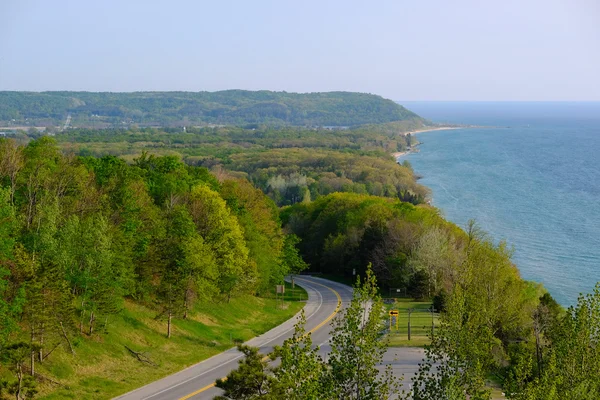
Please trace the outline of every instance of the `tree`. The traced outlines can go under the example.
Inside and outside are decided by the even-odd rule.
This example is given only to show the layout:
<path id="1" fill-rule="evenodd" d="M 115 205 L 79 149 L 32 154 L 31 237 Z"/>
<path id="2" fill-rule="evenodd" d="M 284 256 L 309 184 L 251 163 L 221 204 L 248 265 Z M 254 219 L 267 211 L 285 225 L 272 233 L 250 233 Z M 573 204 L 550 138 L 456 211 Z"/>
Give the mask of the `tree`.
<path id="1" fill-rule="evenodd" d="M 226 295 L 228 300 L 235 292 L 248 291 L 256 285 L 256 264 L 249 261 L 248 256 L 249 252 L 244 240 L 243 233 L 236 217 L 232 215 L 225 202 L 218 193 L 203 185 L 199 185 L 192 188 L 188 204 L 188 209 L 198 232 L 205 242 L 212 250 L 219 267 L 218 286 L 221 292 Z"/>
<path id="2" fill-rule="evenodd" d="M 319 348 L 313 348 L 310 334 L 304 331 L 305 317 L 303 313 L 295 327 L 295 334 L 269 355 L 270 360 L 280 359 L 280 365 L 269 368 L 265 358 L 254 349 L 243 346 L 238 347 L 246 357 L 240 361 L 240 367 L 229 374 L 226 380 L 218 380 L 215 385 L 225 390 L 224 396 L 216 399 L 289 399 L 293 400 L 314 399 L 336 400 L 343 399 L 372 399 L 383 400 L 395 395 L 400 399 L 398 378 L 393 376 L 391 368 L 387 367 L 382 374 L 377 367 L 381 362 L 387 346 L 381 334 L 384 326 L 383 313 L 384 309 L 370 265 L 366 270 L 366 278 L 362 282 L 358 279 L 351 302 L 347 308 L 338 315 L 332 324 L 331 352 L 325 362 L 319 355 Z"/>
<path id="3" fill-rule="evenodd" d="M 179 205 L 169 209 L 167 215 L 166 231 L 164 237 L 160 238 L 158 246 L 157 254 L 159 261 L 157 268 L 160 278 L 157 288 L 157 300 L 161 309 L 161 313 L 157 318 L 166 315 L 167 321 L 167 337 L 171 338 L 171 330 L 172 318 L 182 312 L 184 307 L 188 282 L 186 280 L 185 272 L 181 267 L 183 255 L 183 241 L 188 240 L 195 235 L 195 226 L 186 208 Z"/>
<path id="4" fill-rule="evenodd" d="M 523 400 L 546 400 L 570 399 L 579 400 L 600 398 L 600 339 L 598 335 L 600 331 L 600 283 L 598 283 L 591 294 L 579 296 L 577 305 L 570 307 L 562 318 L 551 318 L 546 333 L 549 344 L 545 350 L 543 368 L 536 373 L 535 364 L 532 360 L 534 356 L 523 356 L 516 365 L 507 385 L 509 389 L 508 398 Z"/>
<path id="5" fill-rule="evenodd" d="M 290 234 L 285 236 L 282 257 L 282 275 L 293 274 L 299 274 L 310 266 L 301 258 L 297 246 L 301 240 L 299 237 L 294 234 Z"/>
<path id="6" fill-rule="evenodd" d="M 274 370 L 274 377 L 269 392 L 274 399 L 281 398 L 292 400 L 304 400 L 324 398 L 323 379 L 326 373 L 327 366 L 319 355 L 319 347 L 313 347 L 311 335 L 305 331 L 306 318 L 303 309 L 295 328 L 294 335 L 285 341 L 281 347 L 276 347 L 274 351 L 269 357 L 273 360 L 279 357 L 280 363 Z"/>
<path id="7" fill-rule="evenodd" d="M 13 371 L 16 377 L 16 382 L 8 383 L 7 386 L 8 392 L 15 395 L 16 400 L 27 399 L 33 398 L 37 392 L 34 378 L 26 376 L 25 365 L 30 355 L 38 350 L 29 344 L 23 342 L 19 342 L 7 346 L 2 353 L 0 353 L 1 360 Z"/>
<path id="8" fill-rule="evenodd" d="M 509 344 L 522 340 L 524 329 L 530 322 L 530 316 L 539 299 L 528 296 L 528 287 L 520 278 L 516 269 L 510 259 L 511 253 L 504 243 L 495 245 L 484 237 L 477 234 L 474 226 L 471 226 L 468 244 L 464 248 L 464 261 L 454 269 L 454 283 L 448 295 L 445 310 L 440 317 L 441 325 L 432 339 L 431 345 L 426 352 L 426 358 L 413 384 L 415 400 L 436 399 L 488 399 L 490 395 L 489 390 L 485 385 L 485 380 L 488 374 L 498 371 L 509 362 L 508 349 Z"/>
<path id="9" fill-rule="evenodd" d="M 23 150 L 25 161 L 22 173 L 18 175 L 26 203 L 25 219 L 26 223 L 26 229 L 30 231 L 40 204 L 43 204 L 50 191 L 57 167 L 57 163 L 60 157 L 59 150 L 54 140 L 48 137 L 44 137 L 30 142 Z"/>
<path id="10" fill-rule="evenodd" d="M 459 286 L 455 291 L 450 299 L 445 313 L 441 314 L 441 325 L 432 339 L 432 343 L 426 350 L 426 356 L 424 361 L 419 367 L 419 372 L 413 379 L 413 388 L 412 399 L 417 400 L 482 400 L 490 398 L 489 390 L 485 388 L 485 380 L 490 363 L 490 358 L 494 345 L 498 345 L 498 341 L 493 337 L 489 328 L 475 319 L 468 317 L 466 295 Z"/>
<path id="11" fill-rule="evenodd" d="M 428 283 L 427 298 L 433 298 L 438 292 L 443 282 L 449 282 L 454 268 L 451 250 L 452 244 L 447 234 L 438 228 L 432 227 L 424 232 L 420 237 L 415 249 L 412 253 L 409 263 L 415 271 L 423 270 L 426 274 Z"/>
<path id="12" fill-rule="evenodd" d="M 214 398 L 217 400 L 224 399 L 249 400 L 262 398 L 269 393 L 270 383 L 272 379 L 269 375 L 267 367 L 267 359 L 264 355 L 259 353 L 257 348 L 242 345 L 238 345 L 238 350 L 243 353 L 244 357 L 240 360 L 238 369 L 232 371 L 228 374 L 226 379 L 217 379 L 215 386 L 224 390 L 224 396 L 218 396 Z"/>
<path id="13" fill-rule="evenodd" d="M 9 189 L 0 188 L 0 353 L 6 343 L 10 335 L 18 329 L 18 315 L 20 314 L 22 303 L 22 290 L 17 290 L 14 296 L 10 294 L 11 284 L 9 279 L 11 275 L 10 271 L 7 267 L 13 260 L 13 249 L 15 244 L 16 228 L 16 224 L 14 208 L 11 204 Z"/>
<path id="14" fill-rule="evenodd" d="M 218 277 L 218 269 L 211 249 L 198 234 L 185 239 L 182 245 L 182 256 L 178 263 L 178 272 L 182 279 L 183 297 L 183 318 L 185 319 L 195 299 L 207 300 L 215 296 L 218 290 L 216 286 L 216 282 Z"/>
<path id="15" fill-rule="evenodd" d="M 17 185 L 17 177 L 24 164 L 23 152 L 21 147 L 19 147 L 14 139 L 0 139 L 0 177 L 5 177 L 9 180 L 10 197 L 10 201 L 14 206 L 14 197 Z"/>
<path id="16" fill-rule="evenodd" d="M 115 240 L 114 231 L 106 218 L 98 215 L 94 215 L 81 220 L 76 216 L 71 216 L 60 230 L 58 236 L 58 248 L 55 260 L 61 266 L 73 292 L 79 297 L 80 309 L 80 331 L 83 332 L 84 321 L 88 319 L 88 334 L 93 334 L 98 319 L 104 317 L 106 326 L 106 317 L 119 312 L 122 308 L 123 297 L 127 292 L 133 278 L 133 269 L 129 260 L 121 258 L 119 246 Z"/>
<path id="17" fill-rule="evenodd" d="M 325 379 L 327 388 L 331 391 L 331 398 L 344 399 L 386 399 L 399 391 L 398 379 L 394 377 L 390 368 L 386 368 L 382 376 L 376 366 L 381 362 L 387 346 L 381 335 L 384 325 L 384 308 L 382 300 L 379 296 L 375 278 L 369 265 L 366 271 L 365 279 L 361 282 L 359 276 L 355 286 L 352 300 L 348 306 L 332 324 L 331 352 L 328 358 L 328 369 Z"/>
<path id="18" fill-rule="evenodd" d="M 224 396 L 219 396 L 215 399 L 265 399 L 274 400 L 283 398 L 293 400 L 319 399 L 328 398 L 324 395 L 323 380 L 327 366 L 323 360 L 318 354 L 319 348 L 313 348 L 310 333 L 306 333 L 304 327 L 306 320 L 303 310 L 295 327 L 295 331 L 293 336 L 285 341 L 282 346 L 278 346 L 267 356 L 258 353 L 258 349 L 245 346 L 238 346 L 239 350 L 244 354 L 245 358 L 239 362 L 240 366 L 229 374 L 225 380 L 217 380 L 216 386 L 224 390 Z M 274 367 L 268 365 L 268 358 L 272 361 L 280 358 L 280 364 Z"/>
<path id="19" fill-rule="evenodd" d="M 19 298 L 15 299 L 10 299 L 8 296 L 8 289 L 9 283 L 8 278 L 10 274 L 8 270 L 0 266 L 0 352 L 12 333 L 18 330 L 18 316 L 19 316 L 22 303 Z"/>
<path id="20" fill-rule="evenodd" d="M 194 300 L 198 298 L 205 300 L 211 298 L 218 293 L 217 280 L 219 276 L 215 256 L 212 249 L 196 231 L 195 226 L 189 213 L 184 206 L 176 206 L 169 211 L 165 238 L 161 241 L 160 254 L 161 263 L 160 268 L 160 282 L 158 286 L 158 300 L 162 310 L 161 315 L 167 315 L 167 337 L 171 337 L 171 323 L 173 316 L 181 316 L 186 319 Z"/>
<path id="21" fill-rule="evenodd" d="M 285 273 L 280 261 L 282 253 L 283 241 L 284 236 L 281 230 L 277 208 L 271 199 L 254 187 L 249 181 L 239 179 L 235 180 L 229 179 L 222 182 L 219 193 L 223 197 L 232 213 L 237 219 L 243 231 L 245 241 L 249 251 L 249 259 L 256 261 L 258 280 L 258 291 L 263 292 L 281 282 Z"/>

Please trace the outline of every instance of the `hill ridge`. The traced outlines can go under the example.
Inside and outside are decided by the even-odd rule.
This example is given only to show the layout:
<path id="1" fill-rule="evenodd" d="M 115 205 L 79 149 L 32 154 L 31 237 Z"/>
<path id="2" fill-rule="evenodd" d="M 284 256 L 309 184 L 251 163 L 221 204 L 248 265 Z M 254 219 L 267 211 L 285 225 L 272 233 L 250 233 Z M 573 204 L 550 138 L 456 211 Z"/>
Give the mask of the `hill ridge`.
<path id="1" fill-rule="evenodd" d="M 0 91 L 0 121 L 3 126 L 20 126 L 24 124 L 32 126 L 58 126 L 71 114 L 73 126 L 98 128 L 135 125 L 152 126 L 176 126 L 216 124 L 221 125 L 237 125 L 260 124 L 278 126 L 322 126 L 345 127 L 418 119 L 422 118 L 391 100 L 373 94 L 341 91 L 326 92 L 295 93 L 280 91 L 231 89 L 217 92 L 153 91 L 121 92 L 52 91 L 36 92 Z"/>

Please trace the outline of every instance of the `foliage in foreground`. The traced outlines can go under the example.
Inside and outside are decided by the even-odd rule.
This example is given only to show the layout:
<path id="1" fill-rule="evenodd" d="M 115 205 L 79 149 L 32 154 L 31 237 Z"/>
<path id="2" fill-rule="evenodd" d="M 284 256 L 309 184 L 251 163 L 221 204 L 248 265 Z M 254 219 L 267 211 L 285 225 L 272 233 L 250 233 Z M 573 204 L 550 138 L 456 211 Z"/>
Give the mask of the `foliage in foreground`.
<path id="1" fill-rule="evenodd" d="M 507 324 L 516 314 L 503 316 L 508 319 L 502 323 L 486 309 L 485 298 L 470 287 L 457 286 L 451 296 L 446 310 L 442 315 L 442 324 L 426 353 L 426 358 L 413 382 L 414 400 L 433 400 L 490 399 L 490 391 L 486 381 L 491 374 L 498 376 L 502 381 L 507 398 L 521 400 L 595 399 L 600 397 L 600 342 L 600 283 L 593 293 L 580 297 L 577 305 L 562 313 L 560 308 L 547 293 L 541 297 L 536 308 L 528 310 L 529 318 L 514 325 L 519 332 L 519 336 L 506 336 L 506 332 L 498 332 L 497 327 L 507 328 Z"/>
<path id="2" fill-rule="evenodd" d="M 597 283 L 593 293 L 579 296 L 577 305 L 569 308 L 561 318 L 547 306 L 541 307 L 537 314 L 535 330 L 539 332 L 537 341 L 542 342 L 536 351 L 521 351 L 516 354 L 507 382 L 509 397 L 518 400 L 551 400 L 568 399 L 579 400 L 600 398 L 600 283 Z"/>
<path id="3" fill-rule="evenodd" d="M 225 380 L 218 380 L 216 386 L 224 390 L 224 394 L 216 399 L 332 399 L 387 399 L 393 396 L 403 397 L 399 392 L 398 378 L 393 376 L 389 367 L 382 372 L 377 368 L 387 347 L 382 334 L 384 326 L 384 307 L 377 288 L 374 275 L 368 267 L 365 280 L 361 283 L 360 278 L 357 282 L 351 302 L 347 308 L 340 313 L 332 323 L 331 351 L 325 361 L 318 353 L 320 348 L 313 347 L 310 334 L 304 331 L 305 320 L 303 313 L 296 327 L 295 334 L 266 358 L 259 354 L 257 349 L 239 346 L 245 357 L 241 360 L 239 368 L 231 372 Z M 269 357 L 272 361 L 280 357 L 280 364 L 273 367 L 266 362 Z"/>
<path id="4" fill-rule="evenodd" d="M 374 272 L 385 287 L 404 288 L 415 297 L 446 299 L 436 302 L 442 306 L 441 326 L 436 332 L 414 385 L 413 397 L 418 400 L 449 399 L 486 399 L 490 397 L 488 379 L 491 375 L 504 384 L 507 395 L 520 399 L 593 398 L 598 388 L 595 382 L 600 380 L 597 351 L 600 328 L 597 294 L 587 297 L 563 317 L 560 307 L 541 286 L 523 280 L 511 259 L 512 252 L 504 242 L 495 243 L 472 222 L 465 232 L 446 222 L 431 209 L 376 197 L 343 193 L 335 193 L 308 204 L 299 204 L 285 210 L 282 215 L 286 227 L 303 239 L 299 247 L 306 260 L 317 270 L 347 276 L 372 260 Z"/>

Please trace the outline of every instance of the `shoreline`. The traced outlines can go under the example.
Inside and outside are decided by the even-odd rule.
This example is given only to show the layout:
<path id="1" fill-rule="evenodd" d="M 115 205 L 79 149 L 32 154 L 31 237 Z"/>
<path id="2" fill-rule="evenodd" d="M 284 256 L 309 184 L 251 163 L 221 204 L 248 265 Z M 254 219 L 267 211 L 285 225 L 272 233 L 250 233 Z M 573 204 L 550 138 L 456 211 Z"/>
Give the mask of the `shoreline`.
<path id="1" fill-rule="evenodd" d="M 462 127 L 452 126 L 444 126 L 440 127 L 431 127 L 420 129 L 415 130 L 402 133 L 405 136 L 409 134 L 413 135 L 420 133 L 436 131 L 448 130 L 463 129 L 471 127 L 469 126 Z M 394 158 L 398 161 L 398 159 L 411 153 L 417 152 L 416 146 L 418 146 L 418 143 L 410 149 L 405 151 L 391 153 Z"/>
<path id="2" fill-rule="evenodd" d="M 402 134 L 404 135 L 413 134 L 428 132 L 435 131 L 448 130 L 452 130 L 470 128 L 470 126 L 442 126 L 440 127 L 427 127 L 422 129 L 418 129 L 413 131 L 409 131 Z"/>

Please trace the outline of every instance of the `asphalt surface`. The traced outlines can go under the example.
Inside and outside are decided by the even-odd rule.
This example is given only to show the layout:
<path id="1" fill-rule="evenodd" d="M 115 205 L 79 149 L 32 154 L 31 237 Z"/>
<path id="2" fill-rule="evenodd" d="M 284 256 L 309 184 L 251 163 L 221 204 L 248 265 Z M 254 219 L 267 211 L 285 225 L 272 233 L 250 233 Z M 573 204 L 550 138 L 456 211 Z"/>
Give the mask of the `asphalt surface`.
<path id="1" fill-rule="evenodd" d="M 232 348 L 186 369 L 116 398 L 120 400 L 164 400 L 211 399 L 215 396 L 221 394 L 221 390 L 214 386 L 215 379 L 224 377 L 232 370 L 237 368 L 238 360 L 243 356 L 236 348 Z M 296 283 L 303 287 L 308 293 L 308 300 L 304 308 L 307 319 L 305 329 L 311 332 L 313 344 L 322 346 L 321 352 L 326 353 L 329 348 L 328 341 L 330 337 L 330 321 L 342 307 L 350 301 L 352 294 L 352 288 L 342 284 L 310 276 L 296 277 Z M 259 347 L 261 353 L 268 354 L 275 345 L 281 345 L 284 340 L 292 336 L 297 316 L 265 333 L 245 343 L 250 346 Z"/>

